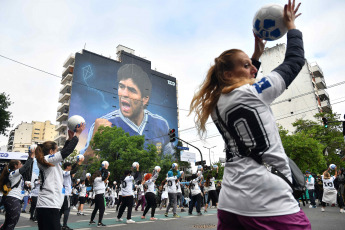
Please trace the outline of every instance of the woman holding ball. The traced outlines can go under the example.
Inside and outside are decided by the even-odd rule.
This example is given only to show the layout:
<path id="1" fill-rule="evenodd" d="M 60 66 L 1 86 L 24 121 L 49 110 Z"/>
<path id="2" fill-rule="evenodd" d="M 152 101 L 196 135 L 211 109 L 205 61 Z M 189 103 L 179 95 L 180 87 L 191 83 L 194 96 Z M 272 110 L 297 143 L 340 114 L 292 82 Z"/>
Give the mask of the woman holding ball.
<path id="1" fill-rule="evenodd" d="M 38 163 L 38 168 L 40 169 L 41 183 L 41 189 L 38 196 L 37 206 L 36 206 L 39 229 L 51 229 L 49 230 L 61 229 L 59 212 L 64 200 L 63 177 L 63 173 L 62 169 L 59 165 L 59 163 L 69 156 L 74 150 L 79 140 L 80 135 L 86 126 L 82 123 L 80 127 L 76 128 L 76 132 L 74 133 L 70 130 L 68 130 L 68 134 L 69 138 L 66 142 L 64 148 L 58 152 L 58 147 L 56 143 L 52 141 L 48 141 L 38 145 L 35 151 L 36 158 Z"/>
<path id="2" fill-rule="evenodd" d="M 295 20 L 298 16 L 297 12 L 300 4 L 296 5 L 290 1 L 285 5 L 283 19 L 288 30 L 287 37 L 287 46 L 284 62 L 257 83 L 255 81 L 257 70 L 260 66 L 259 59 L 264 51 L 265 43 L 255 35 L 255 50 L 251 59 L 243 51 L 236 49 L 227 50 L 215 59 L 215 63 L 209 70 L 205 80 L 191 102 L 190 111 L 196 112 L 196 124 L 201 137 L 206 131 L 206 122 L 210 115 L 222 136 L 227 146 L 225 168 L 218 206 L 218 229 L 311 229 L 310 222 L 292 195 L 292 189 L 284 180 L 268 171 L 260 160 L 276 168 L 292 181 L 288 158 L 285 153 L 270 105 L 291 83 L 298 74 L 305 63 L 302 37 L 302 33 L 296 29 Z"/>
<path id="3" fill-rule="evenodd" d="M 324 172 L 321 177 L 322 177 L 323 187 L 323 193 L 321 205 L 322 205 L 321 211 L 323 212 L 325 211 L 326 203 L 333 204 L 337 203 L 337 191 L 335 187 L 334 186 L 334 181 L 337 177 L 337 168 L 334 164 L 335 175 L 333 176 L 330 175 L 329 170 L 331 169 L 330 167 L 325 171 Z M 344 213 L 343 205 L 344 205 L 342 200 L 338 200 L 338 204 L 340 209 L 340 213 Z M 332 169 L 333 168 L 332 166 L 334 165 L 331 165 Z"/>
<path id="4" fill-rule="evenodd" d="M 151 207 L 151 216 L 150 220 L 156 220 L 158 219 L 154 217 L 155 213 L 156 205 L 156 199 L 155 192 L 156 194 L 155 187 L 155 182 L 159 175 L 159 173 L 161 169 L 159 168 L 156 169 L 158 170 L 154 170 L 153 177 L 151 173 L 146 174 L 142 183 L 143 185 L 144 183 L 147 187 L 147 189 L 145 193 L 145 198 L 147 202 L 147 204 L 142 216 L 141 219 L 145 219 L 145 216 Z"/>

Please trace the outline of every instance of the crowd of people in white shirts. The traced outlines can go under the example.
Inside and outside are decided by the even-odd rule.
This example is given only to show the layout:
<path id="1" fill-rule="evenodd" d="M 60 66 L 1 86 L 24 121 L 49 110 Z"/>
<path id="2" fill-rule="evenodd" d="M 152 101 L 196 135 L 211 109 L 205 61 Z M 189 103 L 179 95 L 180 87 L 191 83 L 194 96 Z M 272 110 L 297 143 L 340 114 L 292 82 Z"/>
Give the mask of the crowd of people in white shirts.
<path id="1" fill-rule="evenodd" d="M 4 207 L 5 217 L 5 222 L 1 225 L 0 229 L 14 229 L 19 219 L 21 213 L 26 213 L 27 204 L 31 202 L 30 213 L 30 219 L 38 224 L 39 229 L 71 229 L 67 224 L 71 209 L 77 209 L 77 216 L 85 216 L 84 205 L 94 206 L 89 223 L 91 225 L 96 224 L 95 219 L 97 212 L 98 216 L 97 227 L 106 226 L 102 221 L 106 206 L 117 212 L 116 221 L 123 222 L 122 215 L 127 207 L 126 223 L 136 223 L 131 217 L 133 207 L 136 212 L 141 205 L 142 214 L 141 219 L 146 219 L 146 215 L 151 208 L 150 220 L 156 220 L 155 211 L 157 206 L 166 209 L 165 216 L 168 217 L 170 208 L 174 218 L 179 218 L 177 207 L 181 208 L 181 212 L 185 212 L 184 208 L 189 206 L 188 214 L 192 214 L 193 207 L 196 206 L 197 214 L 202 215 L 200 207 L 207 202 L 208 204 L 212 199 L 212 205 L 217 207 L 219 190 L 216 193 L 215 178 L 210 176 L 206 180 L 207 187 L 204 186 L 204 180 L 201 167 L 197 174 L 193 175 L 189 182 L 180 182 L 185 174 L 179 171 L 176 164 L 168 171 L 166 179 L 161 183 L 157 184 L 157 179 L 161 170 L 157 165 L 152 173 L 146 173 L 142 176 L 139 169 L 139 163 L 135 162 L 136 164 L 124 171 L 123 176 L 118 183 L 115 181 L 109 182 L 110 173 L 108 169 L 110 163 L 103 161 L 101 170 L 81 176 L 83 179 L 73 178 L 79 167 L 83 162 L 83 158 L 73 164 L 69 162 L 62 163 L 73 151 L 78 142 L 80 133 L 84 130 L 85 126 L 76 127 L 76 132 L 68 131 L 69 137 L 63 149 L 58 152 L 56 143 L 51 141 L 40 144 L 29 152 L 29 157 L 24 166 L 17 160 L 12 160 L 4 169 L 0 178 L 0 189 L 3 193 L 1 203 Z M 32 183 L 26 179 L 31 167 L 35 156 L 40 170 L 40 176 Z M 205 205 L 205 213 L 209 205 Z M 206 200 L 205 194 L 210 194 Z"/>

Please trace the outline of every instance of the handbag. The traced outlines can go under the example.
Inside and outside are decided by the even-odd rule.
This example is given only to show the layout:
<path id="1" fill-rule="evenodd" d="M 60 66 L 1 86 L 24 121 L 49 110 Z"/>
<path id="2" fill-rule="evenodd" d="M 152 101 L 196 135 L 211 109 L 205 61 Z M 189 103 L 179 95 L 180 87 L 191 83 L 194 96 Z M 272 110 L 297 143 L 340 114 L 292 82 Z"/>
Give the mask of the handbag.
<path id="1" fill-rule="evenodd" d="M 273 166 L 272 165 L 271 172 L 272 173 L 280 177 L 290 186 L 293 191 L 293 195 L 295 199 L 297 199 L 301 197 L 306 191 L 306 182 L 303 174 L 297 165 L 292 159 L 288 157 L 289 161 L 289 165 L 291 172 L 292 180 L 292 184 L 289 179 L 277 169 Z M 261 155 L 257 155 L 251 154 L 251 150 L 247 147 L 246 147 L 242 141 L 235 141 L 238 143 L 242 144 L 241 148 L 246 149 L 246 153 L 244 154 L 239 153 L 241 156 L 253 158 L 257 163 L 261 165 L 263 164 L 262 160 Z M 218 108 L 218 106 L 216 106 L 216 114 L 218 119 L 223 127 L 228 131 L 232 138 L 236 138 L 238 136 L 233 133 L 234 132 L 233 130 L 228 128 L 225 123 L 220 116 Z M 226 144 L 227 146 L 226 152 L 231 152 L 231 149 L 227 142 Z"/>

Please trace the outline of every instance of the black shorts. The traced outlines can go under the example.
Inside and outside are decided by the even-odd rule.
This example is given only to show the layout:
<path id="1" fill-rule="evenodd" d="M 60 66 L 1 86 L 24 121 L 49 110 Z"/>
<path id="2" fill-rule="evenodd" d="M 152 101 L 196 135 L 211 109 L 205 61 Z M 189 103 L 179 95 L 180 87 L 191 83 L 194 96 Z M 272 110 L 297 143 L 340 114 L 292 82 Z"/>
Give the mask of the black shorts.
<path id="1" fill-rule="evenodd" d="M 79 197 L 79 200 L 80 204 L 84 204 L 86 200 L 86 197 Z"/>

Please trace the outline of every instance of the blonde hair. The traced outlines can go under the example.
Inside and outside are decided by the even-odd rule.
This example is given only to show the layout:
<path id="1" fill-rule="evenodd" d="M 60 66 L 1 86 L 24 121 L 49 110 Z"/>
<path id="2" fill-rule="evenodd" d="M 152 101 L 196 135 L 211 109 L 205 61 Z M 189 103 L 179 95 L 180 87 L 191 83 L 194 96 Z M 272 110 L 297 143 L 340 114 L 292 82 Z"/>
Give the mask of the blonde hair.
<path id="1" fill-rule="evenodd" d="M 325 172 L 324 177 L 324 179 L 330 179 L 331 178 L 329 172 Z"/>
<path id="2" fill-rule="evenodd" d="M 222 94 L 226 94 L 243 85 L 248 84 L 254 84 L 255 80 L 254 79 L 238 78 L 226 78 L 223 74 L 227 71 L 232 71 L 235 66 L 236 55 L 242 51 L 238 49 L 232 49 L 223 52 L 218 58 L 215 58 L 215 64 L 211 66 L 208 72 L 204 81 L 200 86 L 200 89 L 195 94 L 191 102 L 190 107 L 190 111 L 189 116 L 194 110 L 196 114 L 195 117 L 195 121 L 196 127 L 198 131 L 199 136 L 202 137 L 206 132 L 206 123 L 209 116 L 214 109 L 221 95 Z"/>

